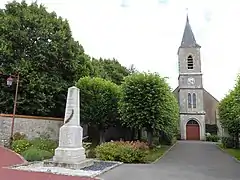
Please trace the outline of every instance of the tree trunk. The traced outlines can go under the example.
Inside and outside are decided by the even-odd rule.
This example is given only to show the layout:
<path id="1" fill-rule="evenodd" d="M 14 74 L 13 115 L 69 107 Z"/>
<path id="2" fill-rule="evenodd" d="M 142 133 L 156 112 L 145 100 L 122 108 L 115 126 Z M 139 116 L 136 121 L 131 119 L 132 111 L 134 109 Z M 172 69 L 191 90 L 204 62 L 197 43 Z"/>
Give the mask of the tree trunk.
<path id="1" fill-rule="evenodd" d="M 134 128 L 132 128 L 131 133 L 131 140 L 132 142 L 135 138 L 135 132 L 136 132 Z"/>
<path id="2" fill-rule="evenodd" d="M 239 134 L 237 132 L 235 135 L 235 148 L 238 149 L 239 147 Z"/>
<path id="3" fill-rule="evenodd" d="M 142 137 L 142 129 L 138 129 L 138 140 L 141 141 Z"/>
<path id="4" fill-rule="evenodd" d="M 101 144 L 105 142 L 105 135 L 104 137 L 105 134 L 105 130 L 101 130 L 101 128 L 99 131 L 100 143 Z"/>
<path id="5" fill-rule="evenodd" d="M 149 147 L 152 147 L 153 143 L 153 131 L 151 130 L 147 130 L 147 135 L 148 143 Z"/>

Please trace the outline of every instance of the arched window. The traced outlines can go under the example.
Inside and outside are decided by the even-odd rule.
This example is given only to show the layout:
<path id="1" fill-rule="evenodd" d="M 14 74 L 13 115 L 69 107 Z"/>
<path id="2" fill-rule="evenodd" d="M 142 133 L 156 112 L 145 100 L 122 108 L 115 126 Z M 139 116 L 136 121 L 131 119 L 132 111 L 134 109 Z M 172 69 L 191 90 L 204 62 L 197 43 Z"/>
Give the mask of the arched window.
<path id="1" fill-rule="evenodd" d="M 197 94 L 193 93 L 193 108 L 196 108 L 196 95 Z"/>
<path id="2" fill-rule="evenodd" d="M 188 69 L 193 69 L 193 58 L 190 54 L 187 59 L 187 65 Z"/>
<path id="3" fill-rule="evenodd" d="M 191 95 L 192 94 L 188 93 L 188 108 L 192 108 L 192 100 Z"/>
<path id="4" fill-rule="evenodd" d="M 187 123 L 188 125 L 191 124 L 199 124 L 194 120 L 189 120 Z"/>

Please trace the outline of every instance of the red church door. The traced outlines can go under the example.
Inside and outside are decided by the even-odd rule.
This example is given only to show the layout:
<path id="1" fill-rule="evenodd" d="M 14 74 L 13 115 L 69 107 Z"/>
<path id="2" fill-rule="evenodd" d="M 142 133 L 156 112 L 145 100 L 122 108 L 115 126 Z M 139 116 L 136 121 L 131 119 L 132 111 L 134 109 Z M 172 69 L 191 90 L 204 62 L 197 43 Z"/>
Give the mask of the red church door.
<path id="1" fill-rule="evenodd" d="M 186 139 L 189 140 L 200 140 L 200 128 L 198 122 L 195 121 L 195 120 L 192 120 L 188 121 L 188 122 L 186 126 Z"/>

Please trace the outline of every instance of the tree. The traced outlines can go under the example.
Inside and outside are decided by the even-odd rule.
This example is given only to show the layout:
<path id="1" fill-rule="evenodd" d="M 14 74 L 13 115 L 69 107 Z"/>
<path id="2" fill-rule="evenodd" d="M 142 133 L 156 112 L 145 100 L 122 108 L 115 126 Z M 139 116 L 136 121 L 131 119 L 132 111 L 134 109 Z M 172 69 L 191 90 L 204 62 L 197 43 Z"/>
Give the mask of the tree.
<path id="1" fill-rule="evenodd" d="M 83 77 L 85 78 L 80 78 L 76 85 L 80 90 L 80 100 L 81 106 L 80 110 L 81 118 L 82 122 L 90 126 L 95 126 L 100 132 L 100 143 L 104 142 L 104 132 L 109 126 L 116 125 L 119 118 L 118 113 L 118 103 L 120 95 L 120 88 L 114 83 L 110 81 L 97 77 L 92 78 L 90 77 Z"/>
<path id="2" fill-rule="evenodd" d="M 135 73 L 125 78 L 122 87 L 122 96 L 120 102 L 120 111 L 122 124 L 128 127 L 139 129 L 146 128 L 148 135 L 148 141 L 149 145 L 152 145 L 152 136 L 154 131 L 162 130 L 167 131 L 170 133 L 175 133 L 177 129 L 178 123 L 178 105 L 176 100 L 164 78 L 160 77 L 158 74 L 146 73 Z"/>
<path id="3" fill-rule="evenodd" d="M 240 77 L 238 76 L 234 89 L 227 94 L 224 99 L 220 102 L 218 107 L 219 111 L 219 116 L 222 127 L 227 129 L 229 134 L 235 139 L 235 148 L 239 148 L 239 143 L 240 123 Z"/>
<path id="4" fill-rule="evenodd" d="M 73 39 L 68 21 L 59 17 L 53 12 L 49 13 L 44 6 L 33 3 L 29 5 L 24 1 L 20 3 L 14 1 L 5 5 L 5 9 L 1 9 L 0 14 L 0 19 L 1 23 L 0 30 L 0 58 L 1 62 L 0 67 L 0 71 L 5 74 L 9 74 L 19 72 L 20 76 L 19 98 L 18 100 L 17 113 L 28 115 L 37 115 L 62 117 L 64 113 L 66 94 L 68 87 L 74 85 L 75 81 L 84 76 L 89 75 L 91 63 L 85 56 L 83 47 Z M 11 89 L 5 87 L 5 79 L 2 78 L 0 82 L 1 83 L 0 96 L 0 105 L 1 113 L 12 113 L 14 87 Z"/>
<path id="5" fill-rule="evenodd" d="M 93 58 L 92 61 L 93 68 L 95 73 L 93 74 L 100 77 L 111 81 L 118 85 L 120 85 L 123 81 L 124 77 L 128 76 L 130 73 L 130 72 L 127 68 L 123 66 L 115 59 L 104 59 L 100 58 L 99 60 Z"/>

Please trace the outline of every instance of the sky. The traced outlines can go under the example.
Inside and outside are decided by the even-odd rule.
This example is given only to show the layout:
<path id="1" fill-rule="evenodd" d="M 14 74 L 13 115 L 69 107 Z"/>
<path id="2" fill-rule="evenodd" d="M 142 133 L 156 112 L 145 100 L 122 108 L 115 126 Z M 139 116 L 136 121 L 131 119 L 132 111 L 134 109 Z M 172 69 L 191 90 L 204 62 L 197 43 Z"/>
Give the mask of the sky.
<path id="1" fill-rule="evenodd" d="M 74 38 L 82 44 L 86 53 L 95 58 L 116 58 L 123 65 L 129 68 L 132 63 L 140 71 L 144 71 L 157 72 L 161 75 L 169 78 L 168 81 L 173 90 L 177 87 L 178 69 L 178 62 L 177 51 L 181 41 L 186 21 L 186 15 L 188 12 L 189 20 L 198 44 L 202 45 L 201 54 L 203 78 L 203 86 L 208 91 L 216 98 L 220 100 L 233 88 L 240 69 L 240 56 L 237 54 L 240 50 L 240 26 L 238 25 L 240 14 L 240 0 L 173 0 L 38 0 L 37 2 L 45 5 L 49 11 L 55 11 L 56 13 L 69 21 Z M 0 0 L 0 8 L 4 7 L 8 0 Z M 33 0 L 25 0 L 29 3 Z"/>

